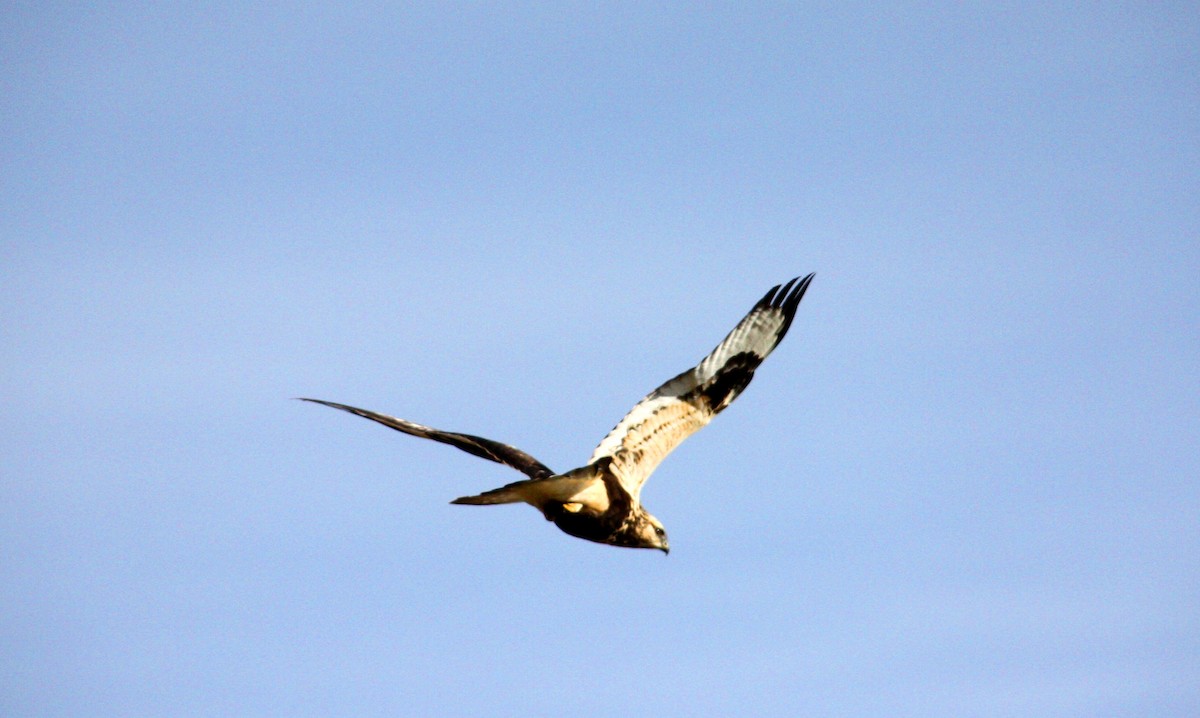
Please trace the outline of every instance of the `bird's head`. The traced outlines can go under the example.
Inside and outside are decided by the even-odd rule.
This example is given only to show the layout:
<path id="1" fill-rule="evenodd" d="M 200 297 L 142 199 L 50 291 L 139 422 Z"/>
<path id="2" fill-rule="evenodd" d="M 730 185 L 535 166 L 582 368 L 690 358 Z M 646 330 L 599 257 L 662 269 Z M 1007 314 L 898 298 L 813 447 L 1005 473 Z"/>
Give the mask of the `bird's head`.
<path id="1" fill-rule="evenodd" d="M 661 523 L 653 516 L 637 505 L 619 528 L 601 542 L 620 547 L 657 549 L 669 554 L 669 545 L 666 532 Z"/>
<path id="2" fill-rule="evenodd" d="M 643 548 L 651 548 L 661 550 L 665 554 L 669 554 L 669 543 L 666 531 L 661 522 L 643 509 L 639 513 L 638 520 L 636 524 L 636 536 L 638 540 L 637 546 Z"/>

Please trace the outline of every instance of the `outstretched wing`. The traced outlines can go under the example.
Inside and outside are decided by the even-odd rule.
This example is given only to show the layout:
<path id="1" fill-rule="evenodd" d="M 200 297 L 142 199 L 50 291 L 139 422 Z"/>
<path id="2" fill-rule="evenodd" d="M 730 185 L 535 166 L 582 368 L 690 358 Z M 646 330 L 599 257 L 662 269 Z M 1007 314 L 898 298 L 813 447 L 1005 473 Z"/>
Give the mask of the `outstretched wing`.
<path id="1" fill-rule="evenodd" d="M 687 437 L 705 425 L 736 398 L 750 382 L 756 369 L 782 339 L 790 327 L 798 306 L 814 275 L 810 274 L 797 282 L 797 278 L 769 290 L 719 345 L 695 367 L 669 380 L 641 400 L 597 446 L 590 461 L 595 462 L 605 457 L 612 457 L 612 469 L 625 489 L 636 499 L 644 483 L 662 460 Z"/>
<path id="2" fill-rule="evenodd" d="M 394 417 L 338 403 L 302 397 L 301 400 L 315 403 L 342 410 L 374 421 L 388 427 L 407 434 L 448 444 L 476 456 L 509 466 L 520 471 L 533 479 L 541 479 L 554 475 L 553 471 L 528 454 L 512 446 L 477 436 L 439 430 Z"/>

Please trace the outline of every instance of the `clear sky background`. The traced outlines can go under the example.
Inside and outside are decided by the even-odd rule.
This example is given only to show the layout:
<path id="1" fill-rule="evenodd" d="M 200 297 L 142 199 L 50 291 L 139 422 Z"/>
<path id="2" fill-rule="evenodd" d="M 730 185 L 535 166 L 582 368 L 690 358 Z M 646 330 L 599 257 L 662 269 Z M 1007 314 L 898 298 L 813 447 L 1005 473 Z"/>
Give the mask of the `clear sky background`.
<path id="1" fill-rule="evenodd" d="M 1192 2 L 970 5 L 588 3 L 252 4 L 7 3 L 0 16 L 0 712 L 7 716 L 556 716 L 1200 716 L 1200 15 Z M 640 396 L 705 355 L 771 284 L 817 271 L 791 332 L 737 403 L 661 465 L 642 497 L 671 533 L 672 555 L 599 546 L 565 536 L 528 507 L 457 507 L 447 501 L 519 478 L 508 469 L 291 397 L 318 396 L 516 444 L 559 471 L 575 467 Z"/>

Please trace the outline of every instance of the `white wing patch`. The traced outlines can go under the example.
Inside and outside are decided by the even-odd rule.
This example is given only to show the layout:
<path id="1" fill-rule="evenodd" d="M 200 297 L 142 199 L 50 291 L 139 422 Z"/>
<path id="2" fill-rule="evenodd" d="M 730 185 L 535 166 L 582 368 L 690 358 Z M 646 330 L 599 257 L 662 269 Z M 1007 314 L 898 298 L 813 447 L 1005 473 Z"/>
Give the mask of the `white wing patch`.
<path id="1" fill-rule="evenodd" d="M 705 425 L 736 398 L 750 381 L 757 366 L 766 358 L 787 332 L 799 303 L 814 275 L 810 274 L 797 284 L 797 279 L 771 289 L 715 349 L 695 367 L 669 380 L 641 400 L 596 447 L 589 464 L 605 457 L 612 457 L 612 469 L 622 484 L 637 501 L 642 485 L 663 459 L 690 435 Z"/>
<path id="2" fill-rule="evenodd" d="M 592 461 L 607 456 L 612 456 L 611 469 L 628 492 L 636 500 L 640 493 L 640 487 L 661 461 L 690 435 L 708 423 L 715 414 L 702 402 L 693 403 L 694 398 L 661 396 L 641 401 L 597 448 Z"/>

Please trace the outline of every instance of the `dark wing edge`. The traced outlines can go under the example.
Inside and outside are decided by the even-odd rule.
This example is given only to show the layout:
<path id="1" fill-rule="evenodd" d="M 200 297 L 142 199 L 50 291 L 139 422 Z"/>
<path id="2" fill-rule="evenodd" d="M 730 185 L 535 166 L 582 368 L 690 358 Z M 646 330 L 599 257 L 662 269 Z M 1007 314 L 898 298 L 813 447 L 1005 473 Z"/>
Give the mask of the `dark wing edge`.
<path id="1" fill-rule="evenodd" d="M 593 462 L 610 455 L 624 470 L 623 482 L 635 497 L 641 486 L 662 459 L 680 443 L 728 406 L 749 385 L 756 369 L 780 342 L 790 327 L 802 298 L 816 273 L 811 273 L 802 279 L 798 277 L 770 289 L 716 347 L 697 365 L 665 382 L 635 405 L 597 446 L 591 458 Z"/>
<path id="2" fill-rule="evenodd" d="M 542 479 L 555 475 L 552 470 L 527 453 L 512 446 L 478 436 L 439 430 L 394 417 L 339 403 L 310 398 L 299 397 L 298 400 L 319 404 L 344 411 L 373 421 L 400 432 L 450 445 L 475 456 L 511 467 L 534 479 Z"/>
<path id="3" fill-rule="evenodd" d="M 784 284 L 772 287 L 754 306 L 722 342 L 692 370 L 685 372 L 663 386 L 660 390 L 677 381 L 692 385 L 686 388 L 680 387 L 682 394 L 697 388 L 709 401 L 715 415 L 729 405 L 750 382 L 754 371 L 782 340 L 791 326 L 799 305 L 816 273 L 811 273 L 802 279 L 797 277 Z"/>

